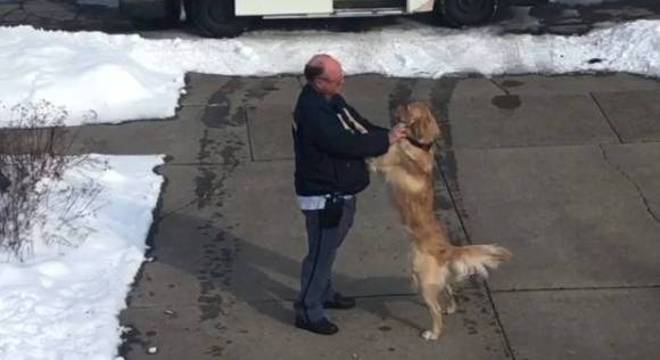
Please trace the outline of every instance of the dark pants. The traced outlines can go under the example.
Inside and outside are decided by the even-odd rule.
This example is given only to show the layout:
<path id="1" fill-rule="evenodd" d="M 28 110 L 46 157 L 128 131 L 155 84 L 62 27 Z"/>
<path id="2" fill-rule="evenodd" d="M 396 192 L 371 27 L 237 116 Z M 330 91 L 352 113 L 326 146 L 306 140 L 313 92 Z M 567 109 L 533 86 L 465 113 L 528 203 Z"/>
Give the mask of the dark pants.
<path id="1" fill-rule="evenodd" d="M 331 300 L 335 293 L 332 283 L 332 268 L 337 252 L 353 223 L 357 199 L 353 198 L 344 201 L 342 217 L 338 226 L 334 228 L 321 228 L 319 220 L 320 210 L 302 211 L 305 216 L 308 242 L 308 252 L 302 264 L 301 281 L 301 287 L 299 296 L 295 305 L 296 315 L 307 321 L 317 321 L 325 317 L 323 302 Z"/>

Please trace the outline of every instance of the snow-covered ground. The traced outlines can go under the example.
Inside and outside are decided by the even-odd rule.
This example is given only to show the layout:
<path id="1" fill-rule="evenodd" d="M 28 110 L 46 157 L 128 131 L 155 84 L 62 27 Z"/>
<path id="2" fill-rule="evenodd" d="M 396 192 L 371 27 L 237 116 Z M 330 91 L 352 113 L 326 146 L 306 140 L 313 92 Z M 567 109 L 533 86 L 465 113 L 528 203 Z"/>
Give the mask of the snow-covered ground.
<path id="1" fill-rule="evenodd" d="M 103 189 L 96 201 L 96 205 L 103 205 L 94 216 L 81 219 L 75 225 L 79 227 L 88 227 L 95 230 L 76 248 L 44 246 L 36 238 L 35 255 L 25 262 L 0 260 L 0 360 L 108 360 L 114 357 L 120 344 L 119 311 L 124 308 L 126 295 L 144 258 L 145 242 L 152 220 L 152 213 L 161 189 L 162 178 L 151 170 L 163 162 L 160 156 L 96 156 L 97 160 L 108 161 L 108 167 L 86 166 L 74 168 L 65 173 L 63 181 L 81 187 L 90 177 L 96 179 Z"/>
<path id="2" fill-rule="evenodd" d="M 179 39 L 149 40 L 136 35 L 109 35 L 101 33 L 76 33 L 41 31 L 30 27 L 0 28 L 0 68 L 5 69 L 0 76 L 0 101 L 7 106 L 21 102 L 45 99 L 54 104 L 65 106 L 70 113 L 70 125 L 79 124 L 90 109 L 96 113 L 95 122 L 116 122 L 133 119 L 173 117 L 184 82 L 184 73 L 191 71 L 230 75 L 269 75 L 283 73 L 300 73 L 303 65 L 312 54 L 322 52 L 333 54 L 343 61 L 347 74 L 378 73 L 393 76 L 422 77 L 438 77 L 453 73 L 478 73 L 489 75 L 509 73 L 558 73 L 596 71 L 620 71 L 656 77 L 660 76 L 660 21 L 642 20 L 593 31 L 585 36 L 546 35 L 542 36 L 499 34 L 497 26 L 462 31 L 430 27 L 414 28 L 394 28 L 354 34 L 308 31 L 286 32 L 282 31 L 252 32 L 235 39 Z"/>

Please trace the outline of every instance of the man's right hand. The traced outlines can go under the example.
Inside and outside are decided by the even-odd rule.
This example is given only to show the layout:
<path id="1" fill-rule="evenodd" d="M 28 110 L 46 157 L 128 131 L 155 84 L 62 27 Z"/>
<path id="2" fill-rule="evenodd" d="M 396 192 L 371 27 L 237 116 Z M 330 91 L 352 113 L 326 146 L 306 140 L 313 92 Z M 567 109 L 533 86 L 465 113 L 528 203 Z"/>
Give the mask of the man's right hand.
<path id="1" fill-rule="evenodd" d="M 404 124 L 398 124 L 390 130 L 389 135 L 389 141 L 390 145 L 392 145 L 408 136 L 408 131 Z"/>

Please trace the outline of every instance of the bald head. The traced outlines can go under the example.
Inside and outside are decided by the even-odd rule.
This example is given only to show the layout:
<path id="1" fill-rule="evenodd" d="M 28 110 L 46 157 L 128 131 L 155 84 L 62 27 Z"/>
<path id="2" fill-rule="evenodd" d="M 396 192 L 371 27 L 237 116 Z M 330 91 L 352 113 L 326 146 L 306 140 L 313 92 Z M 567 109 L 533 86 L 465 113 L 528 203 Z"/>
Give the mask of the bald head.
<path id="1" fill-rule="evenodd" d="M 312 57 L 305 66 L 304 74 L 308 82 L 313 85 L 316 90 L 328 96 L 331 96 L 338 93 L 341 89 L 344 77 L 342 67 L 338 60 L 327 54 L 317 54 Z"/>
<path id="2" fill-rule="evenodd" d="M 312 57 L 307 63 L 305 67 L 305 76 L 308 81 L 313 81 L 316 77 L 324 75 L 328 70 L 336 72 L 338 68 L 341 72 L 341 66 L 338 61 L 331 56 L 326 54 L 317 54 Z"/>

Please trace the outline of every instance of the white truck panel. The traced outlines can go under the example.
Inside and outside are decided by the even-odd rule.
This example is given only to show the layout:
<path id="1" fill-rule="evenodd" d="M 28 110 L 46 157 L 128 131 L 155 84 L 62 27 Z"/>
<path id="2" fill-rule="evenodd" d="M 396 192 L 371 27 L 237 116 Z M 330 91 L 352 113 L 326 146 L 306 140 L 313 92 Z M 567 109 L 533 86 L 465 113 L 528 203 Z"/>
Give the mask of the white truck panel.
<path id="1" fill-rule="evenodd" d="M 424 12 L 428 12 L 432 11 L 434 6 L 435 0 L 408 0 L 407 3 L 407 12 L 412 13 Z"/>
<path id="2" fill-rule="evenodd" d="M 247 16 L 252 15 L 257 16 L 280 15 L 311 14 L 333 13 L 333 0 L 235 0 L 235 7 L 236 15 L 241 16 Z"/>

